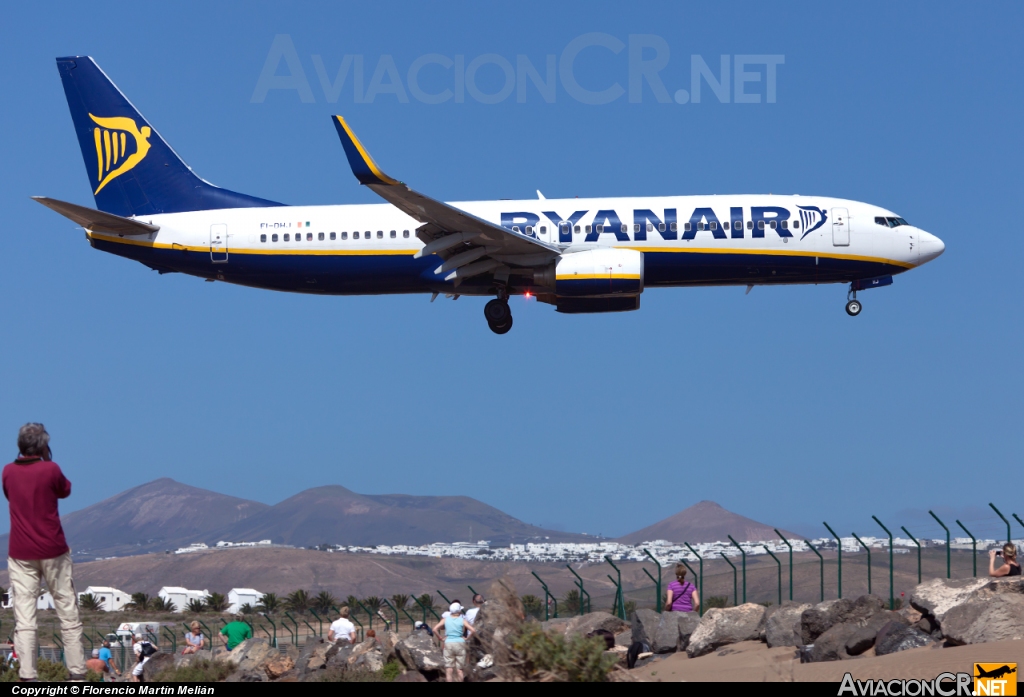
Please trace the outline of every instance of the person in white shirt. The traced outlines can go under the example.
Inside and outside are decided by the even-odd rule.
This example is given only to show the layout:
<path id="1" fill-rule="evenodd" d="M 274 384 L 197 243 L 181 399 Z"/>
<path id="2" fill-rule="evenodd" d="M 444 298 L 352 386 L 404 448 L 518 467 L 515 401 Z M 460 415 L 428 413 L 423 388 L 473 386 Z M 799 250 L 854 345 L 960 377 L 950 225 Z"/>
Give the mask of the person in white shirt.
<path id="1" fill-rule="evenodd" d="M 350 610 L 348 606 L 344 606 L 340 608 L 340 617 L 331 624 L 328 633 L 328 641 L 335 643 L 339 642 L 346 643 L 355 643 L 355 625 L 349 620 Z"/>
<path id="2" fill-rule="evenodd" d="M 472 599 L 474 606 L 466 612 L 464 617 L 466 622 L 473 625 L 479 611 L 485 602 L 483 596 L 479 594 L 475 594 Z"/>

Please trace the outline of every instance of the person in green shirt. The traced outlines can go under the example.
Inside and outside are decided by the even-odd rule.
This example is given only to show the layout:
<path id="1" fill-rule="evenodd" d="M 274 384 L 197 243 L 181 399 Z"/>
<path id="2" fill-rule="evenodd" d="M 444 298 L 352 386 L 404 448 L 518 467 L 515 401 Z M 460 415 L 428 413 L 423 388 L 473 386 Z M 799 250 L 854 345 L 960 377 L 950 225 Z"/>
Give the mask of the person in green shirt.
<path id="1" fill-rule="evenodd" d="M 232 650 L 239 644 L 253 636 L 251 627 L 246 623 L 242 621 L 234 621 L 225 625 L 219 632 L 228 652 Z"/>

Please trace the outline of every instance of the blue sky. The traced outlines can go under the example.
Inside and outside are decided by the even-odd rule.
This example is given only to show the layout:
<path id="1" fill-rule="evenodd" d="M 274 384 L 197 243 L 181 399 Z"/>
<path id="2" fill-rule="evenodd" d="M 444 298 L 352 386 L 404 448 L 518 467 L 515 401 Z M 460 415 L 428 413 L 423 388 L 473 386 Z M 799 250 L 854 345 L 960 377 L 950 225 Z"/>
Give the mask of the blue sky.
<path id="1" fill-rule="evenodd" d="M 66 512 L 160 476 L 272 504 L 310 486 L 337 483 L 363 493 L 466 494 L 530 522 L 590 533 L 624 535 L 705 498 L 762 521 L 823 535 L 820 520 L 870 535 L 872 513 L 899 525 L 927 508 L 982 511 L 977 524 L 1001 529 L 984 515 L 988 501 L 1014 511 L 1022 452 L 1019 260 L 1024 249 L 1012 209 L 1021 192 L 1020 4 L 827 3 L 506 3 L 153 4 L 99 3 L 9 7 L 0 34 L 5 69 L 0 76 L 0 205 L 6 221 L 0 239 L 0 304 L 7 328 L 1 370 L 0 433 L 7 432 L 13 458 L 16 428 L 26 420 L 42 420 L 52 432 L 56 457 L 76 486 Z M 332 298 L 279 294 L 166 274 L 90 249 L 79 229 L 27 198 L 42 195 L 94 205 L 53 59 L 68 54 L 91 54 L 186 161 L 212 183 L 296 205 L 377 201 L 351 177 L 328 115 L 343 112 L 385 171 L 446 200 L 578 196 L 772 192 L 837 196 L 884 205 L 947 242 L 943 258 L 862 296 L 866 309 L 856 320 L 845 315 L 842 286 L 657 290 L 645 293 L 639 313 L 563 317 L 548 306 L 515 298 L 515 330 L 499 338 L 485 328 L 481 299 L 428 302 L 427 296 Z M 347 55 L 363 57 L 364 89 L 383 56 L 391 56 L 401 78 L 420 56 L 501 56 L 515 67 L 521 54 L 540 70 L 577 38 L 591 33 L 664 44 L 670 57 L 661 75 L 669 95 L 690 87 L 691 56 L 698 55 L 718 74 L 720 55 L 778 55 L 776 103 L 767 103 L 767 74 L 745 86 L 761 103 L 721 102 L 705 84 L 701 103 L 660 103 L 651 87 L 605 104 L 581 104 L 559 83 L 552 103 L 533 86 L 492 105 L 471 97 L 432 105 L 386 93 L 356 102 L 349 78 L 335 103 L 328 103 L 312 55 L 333 75 Z M 271 90 L 263 101 L 251 101 L 272 44 L 282 34 L 290 36 L 314 101 L 304 103 L 296 90 Z M 629 54 L 591 46 L 577 56 L 574 76 L 585 90 L 629 85 Z M 419 85 L 430 93 L 454 87 L 451 69 L 424 67 Z M 480 94 L 498 93 L 504 76 L 495 62 L 475 72 Z"/>

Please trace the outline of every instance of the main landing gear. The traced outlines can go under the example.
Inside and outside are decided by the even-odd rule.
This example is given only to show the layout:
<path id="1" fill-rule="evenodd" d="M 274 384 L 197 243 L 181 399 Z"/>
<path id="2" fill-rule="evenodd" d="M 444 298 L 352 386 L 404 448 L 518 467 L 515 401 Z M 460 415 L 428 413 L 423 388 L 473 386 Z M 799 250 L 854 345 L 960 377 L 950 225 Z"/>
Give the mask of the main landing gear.
<path id="1" fill-rule="evenodd" d="M 513 324 L 513 320 L 510 308 L 506 297 L 501 297 L 490 300 L 485 306 L 484 312 L 489 328 L 495 333 L 500 335 L 508 332 L 511 328 Z"/>
<path id="2" fill-rule="evenodd" d="M 846 311 L 849 316 L 854 317 L 860 314 L 862 310 L 862 306 L 856 297 L 857 291 L 852 289 L 848 293 L 848 301 L 846 305 Z"/>

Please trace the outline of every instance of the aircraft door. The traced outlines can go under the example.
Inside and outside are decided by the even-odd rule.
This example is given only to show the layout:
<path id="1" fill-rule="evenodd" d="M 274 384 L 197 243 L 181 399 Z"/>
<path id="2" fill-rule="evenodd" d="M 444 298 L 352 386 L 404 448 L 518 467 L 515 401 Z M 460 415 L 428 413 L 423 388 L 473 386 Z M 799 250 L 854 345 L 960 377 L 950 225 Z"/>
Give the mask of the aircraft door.
<path id="1" fill-rule="evenodd" d="M 226 263 L 228 260 L 228 245 L 227 224 L 215 224 L 210 226 L 210 247 L 211 261 L 214 263 Z"/>
<path id="2" fill-rule="evenodd" d="M 848 216 L 848 210 L 845 208 L 832 208 L 832 220 L 833 242 L 833 246 L 849 246 L 850 242 L 850 236 Z"/>

